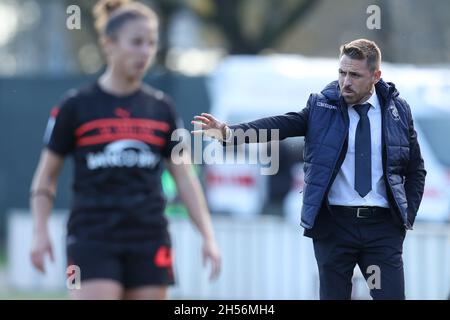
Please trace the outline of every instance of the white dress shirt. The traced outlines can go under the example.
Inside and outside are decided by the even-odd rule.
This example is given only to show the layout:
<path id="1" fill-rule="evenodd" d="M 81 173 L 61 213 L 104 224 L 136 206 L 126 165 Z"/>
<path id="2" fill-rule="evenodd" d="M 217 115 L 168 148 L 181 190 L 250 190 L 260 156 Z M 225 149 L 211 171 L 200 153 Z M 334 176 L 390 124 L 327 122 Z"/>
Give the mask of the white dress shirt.
<path id="1" fill-rule="evenodd" d="M 360 117 L 353 107 L 354 105 L 348 105 L 349 125 L 348 147 L 346 155 L 341 167 L 330 189 L 328 196 L 329 205 L 356 206 L 370 206 L 389 207 L 383 175 L 382 160 L 382 114 L 380 105 L 375 89 L 370 98 L 365 102 L 371 105 L 368 112 L 371 132 L 371 151 L 372 189 L 365 197 L 361 197 L 354 188 L 355 174 L 355 133 Z"/>

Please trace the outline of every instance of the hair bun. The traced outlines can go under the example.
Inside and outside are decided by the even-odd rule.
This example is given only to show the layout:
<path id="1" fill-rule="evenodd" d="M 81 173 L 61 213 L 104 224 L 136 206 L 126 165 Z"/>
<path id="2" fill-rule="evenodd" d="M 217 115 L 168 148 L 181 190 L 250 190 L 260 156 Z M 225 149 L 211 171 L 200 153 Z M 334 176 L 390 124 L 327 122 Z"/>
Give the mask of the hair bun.
<path id="1" fill-rule="evenodd" d="M 126 4 L 132 1 L 130 0 L 106 0 L 102 1 L 106 4 L 104 4 L 104 9 L 106 13 L 107 13 L 109 17 L 112 13 L 114 11 Z"/>
<path id="2" fill-rule="evenodd" d="M 95 24 L 97 31 L 100 32 L 102 31 L 112 13 L 122 7 L 133 1 L 131 0 L 99 0 L 96 4 L 93 9 L 93 13 L 96 21 Z"/>

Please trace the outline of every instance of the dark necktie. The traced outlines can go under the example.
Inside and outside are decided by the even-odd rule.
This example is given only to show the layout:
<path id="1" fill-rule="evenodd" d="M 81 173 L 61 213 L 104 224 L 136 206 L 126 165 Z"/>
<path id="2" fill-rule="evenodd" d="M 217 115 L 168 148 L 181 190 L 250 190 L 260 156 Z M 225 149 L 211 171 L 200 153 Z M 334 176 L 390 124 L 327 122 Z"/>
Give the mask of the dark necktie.
<path id="1" fill-rule="evenodd" d="M 356 129 L 355 138 L 355 183 L 354 187 L 361 197 L 365 196 L 370 192 L 372 184 L 371 181 L 371 137 L 370 122 L 367 114 L 371 104 L 366 103 L 354 106 L 355 111 L 359 114 L 360 118 Z"/>

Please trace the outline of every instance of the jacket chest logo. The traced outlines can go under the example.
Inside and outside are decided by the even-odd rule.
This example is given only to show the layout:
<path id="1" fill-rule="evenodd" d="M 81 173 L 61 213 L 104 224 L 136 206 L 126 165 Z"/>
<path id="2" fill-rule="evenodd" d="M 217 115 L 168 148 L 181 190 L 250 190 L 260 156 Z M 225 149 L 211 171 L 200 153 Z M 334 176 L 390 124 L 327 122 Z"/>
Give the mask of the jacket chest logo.
<path id="1" fill-rule="evenodd" d="M 323 102 L 318 101 L 316 104 L 319 108 L 320 107 L 333 110 L 337 110 L 337 107 L 333 105 L 328 104 Z"/>
<path id="2" fill-rule="evenodd" d="M 394 120 L 395 121 L 399 121 L 400 119 L 400 117 L 397 109 L 395 105 L 393 104 L 392 103 L 389 107 L 389 110 L 391 115 Z"/>

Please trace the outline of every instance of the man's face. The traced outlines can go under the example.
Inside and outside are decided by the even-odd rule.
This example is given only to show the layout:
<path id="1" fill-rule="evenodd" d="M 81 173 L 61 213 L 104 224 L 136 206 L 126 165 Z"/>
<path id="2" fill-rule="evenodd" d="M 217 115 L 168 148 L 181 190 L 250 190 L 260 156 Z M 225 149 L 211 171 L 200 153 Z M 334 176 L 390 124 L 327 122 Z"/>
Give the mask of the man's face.
<path id="1" fill-rule="evenodd" d="M 368 68 L 366 59 L 361 60 L 353 59 L 345 55 L 340 58 L 339 75 L 339 80 L 340 92 L 347 104 L 356 104 L 365 102 L 370 96 L 375 85 L 379 80 L 381 76 L 381 70 L 376 70 L 372 72 Z"/>

